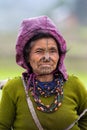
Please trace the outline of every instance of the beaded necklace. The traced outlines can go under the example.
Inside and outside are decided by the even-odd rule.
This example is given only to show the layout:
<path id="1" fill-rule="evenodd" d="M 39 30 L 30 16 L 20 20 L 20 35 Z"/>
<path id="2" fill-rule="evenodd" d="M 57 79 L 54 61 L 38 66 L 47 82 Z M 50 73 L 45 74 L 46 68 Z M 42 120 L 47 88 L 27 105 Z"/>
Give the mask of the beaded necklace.
<path id="1" fill-rule="evenodd" d="M 39 81 L 35 79 L 34 83 L 36 84 L 33 84 L 32 80 L 30 84 L 29 90 L 31 93 L 37 106 L 37 109 L 43 112 L 49 113 L 52 112 L 56 111 L 61 105 L 62 104 L 63 94 L 63 87 L 64 81 L 62 76 L 61 75 L 57 75 L 56 73 L 55 79 L 51 82 L 45 82 L 47 83 L 39 82 Z M 46 105 L 41 101 L 40 97 L 42 96 L 46 98 L 46 97 L 53 96 L 51 95 L 55 95 L 54 99 L 52 103 L 48 105 Z M 25 90 L 28 91 L 28 89 Z"/>

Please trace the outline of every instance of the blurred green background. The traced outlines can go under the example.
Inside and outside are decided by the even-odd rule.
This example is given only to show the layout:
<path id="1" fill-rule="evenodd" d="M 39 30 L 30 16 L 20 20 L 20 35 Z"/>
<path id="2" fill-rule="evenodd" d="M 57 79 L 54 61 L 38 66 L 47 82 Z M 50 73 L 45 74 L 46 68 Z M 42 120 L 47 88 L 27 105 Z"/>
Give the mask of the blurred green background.
<path id="1" fill-rule="evenodd" d="M 18 66 L 15 61 L 15 46 L 18 32 L 21 21 L 26 18 L 30 17 L 34 17 L 42 15 L 48 15 L 54 22 L 57 26 L 60 31 L 63 35 L 67 43 L 67 49 L 68 51 L 66 56 L 65 63 L 68 73 L 71 74 L 77 75 L 82 81 L 85 85 L 87 88 L 87 12 L 87 0 L 81 1 L 83 0 L 65 0 L 67 1 L 61 0 L 49 0 L 45 2 L 42 0 L 35 1 L 31 0 L 27 0 L 23 1 L 24 0 L 14 1 L 10 0 L 4 1 L 6 0 L 1 0 L 0 3 L 0 80 L 21 75 L 21 73 L 25 70 Z"/>

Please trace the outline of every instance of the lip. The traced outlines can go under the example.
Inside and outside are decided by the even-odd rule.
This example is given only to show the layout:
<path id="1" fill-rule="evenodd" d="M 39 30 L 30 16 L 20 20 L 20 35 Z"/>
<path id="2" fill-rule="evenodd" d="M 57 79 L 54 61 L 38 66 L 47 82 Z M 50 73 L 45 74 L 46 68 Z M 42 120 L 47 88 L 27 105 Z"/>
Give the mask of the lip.
<path id="1" fill-rule="evenodd" d="M 48 64 L 40 64 L 40 66 L 44 66 L 48 67 L 52 65 Z"/>

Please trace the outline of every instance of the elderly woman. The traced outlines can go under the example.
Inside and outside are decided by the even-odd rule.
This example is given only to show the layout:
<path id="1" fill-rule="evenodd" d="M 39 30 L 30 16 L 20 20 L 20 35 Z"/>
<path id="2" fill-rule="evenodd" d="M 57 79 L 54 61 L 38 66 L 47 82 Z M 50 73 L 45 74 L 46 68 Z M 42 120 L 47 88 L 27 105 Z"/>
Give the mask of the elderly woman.
<path id="1" fill-rule="evenodd" d="M 84 86 L 79 80 L 78 78 L 72 75 L 70 77 L 67 73 L 64 64 L 64 60 L 66 52 L 66 43 L 54 24 L 47 16 L 42 16 L 38 17 L 24 20 L 21 25 L 17 41 L 16 48 L 16 60 L 18 64 L 27 70 L 23 73 L 21 77 L 16 77 L 8 81 L 4 87 L 0 104 L 0 130 L 39 130 L 70 130 L 68 129 L 75 130 L 87 130 L 87 94 L 86 90 Z"/>

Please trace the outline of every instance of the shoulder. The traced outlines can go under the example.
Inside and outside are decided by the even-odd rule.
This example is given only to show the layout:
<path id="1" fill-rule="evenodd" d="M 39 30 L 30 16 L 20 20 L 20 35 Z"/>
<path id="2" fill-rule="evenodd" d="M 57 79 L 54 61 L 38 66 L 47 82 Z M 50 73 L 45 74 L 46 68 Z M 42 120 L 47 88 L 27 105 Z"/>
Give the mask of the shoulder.
<path id="1" fill-rule="evenodd" d="M 16 89 L 16 85 L 17 86 L 21 84 L 21 77 L 17 76 L 19 77 L 16 77 L 8 79 L 7 80 L 4 85 L 3 89 L 10 89 L 15 87 Z"/>
<path id="2" fill-rule="evenodd" d="M 69 74 L 68 79 L 65 83 L 64 88 L 66 93 L 70 93 L 70 96 L 72 94 L 73 95 L 84 100 L 84 98 L 87 98 L 87 90 L 83 83 L 77 76 L 74 75 L 70 75 Z"/>
<path id="3" fill-rule="evenodd" d="M 21 77 L 17 76 L 19 77 L 16 77 L 9 79 L 8 80 L 3 87 L 2 92 L 6 92 L 11 95 L 13 93 L 15 93 L 20 90 L 20 92 L 22 88 L 23 90 L 23 85 Z"/>
<path id="4" fill-rule="evenodd" d="M 6 83 L 7 83 L 8 79 L 3 79 L 5 80 L 0 80 L 0 88 L 1 90 Z"/>
<path id="5" fill-rule="evenodd" d="M 77 88 L 78 90 L 78 88 L 81 89 L 82 89 L 82 88 L 86 90 L 86 88 L 84 84 L 83 83 L 80 78 L 74 75 L 70 75 L 69 74 L 68 79 L 66 82 L 67 85 L 69 85 L 69 87 Z"/>
<path id="6" fill-rule="evenodd" d="M 73 75 L 68 75 L 68 81 L 71 82 L 75 81 L 76 82 L 80 81 L 79 77 L 75 76 L 77 75 L 71 74 Z"/>
<path id="7" fill-rule="evenodd" d="M 25 96 L 23 84 L 21 77 L 15 77 L 13 78 L 8 80 L 6 84 L 4 86 L 2 90 L 2 96 L 5 96 L 3 97 L 8 96 L 9 96 L 11 100 L 12 99 L 15 103 L 17 101 L 19 97 Z"/>

